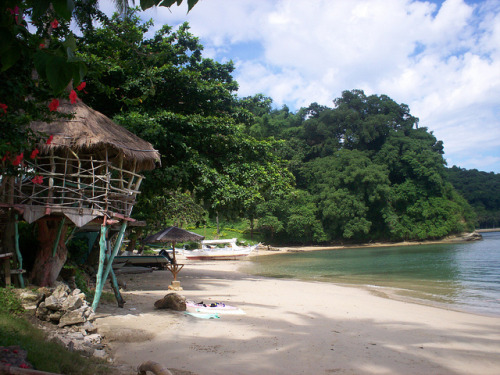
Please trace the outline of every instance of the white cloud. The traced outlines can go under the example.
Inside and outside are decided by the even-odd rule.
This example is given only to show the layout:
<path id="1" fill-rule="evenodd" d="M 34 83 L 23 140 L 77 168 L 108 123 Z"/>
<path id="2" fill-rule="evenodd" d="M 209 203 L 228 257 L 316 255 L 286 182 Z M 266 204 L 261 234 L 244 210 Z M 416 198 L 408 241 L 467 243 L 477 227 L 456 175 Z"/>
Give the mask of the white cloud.
<path id="1" fill-rule="evenodd" d="M 488 0 L 469 3 L 469 0 L 446 0 L 439 3 L 420 0 L 257 0 L 201 0 L 186 17 L 186 7 L 158 8 L 146 13 L 156 19 L 158 28 L 163 23 L 175 25 L 188 20 L 193 34 L 200 37 L 206 49 L 206 56 L 222 61 L 233 58 L 237 68 L 234 75 L 240 86 L 239 95 L 244 96 L 262 93 L 272 98 L 277 106 L 285 104 L 294 109 L 316 102 L 330 106 L 343 90 L 362 89 L 368 94 L 386 94 L 398 102 L 408 104 L 412 113 L 444 143 L 448 161 L 466 168 L 481 168 L 474 159 L 483 160 L 485 170 L 500 172 L 500 121 L 498 112 L 500 93 L 500 1 Z M 231 55 L 238 44 L 260 45 L 259 55 L 254 57 L 241 57 Z"/>

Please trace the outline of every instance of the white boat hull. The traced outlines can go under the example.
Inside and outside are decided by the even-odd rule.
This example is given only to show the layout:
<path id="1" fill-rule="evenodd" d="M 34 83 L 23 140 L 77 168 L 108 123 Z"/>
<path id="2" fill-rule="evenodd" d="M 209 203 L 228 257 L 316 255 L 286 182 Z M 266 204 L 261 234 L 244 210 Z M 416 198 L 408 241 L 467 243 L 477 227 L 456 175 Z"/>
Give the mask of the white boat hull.
<path id="1" fill-rule="evenodd" d="M 240 247 L 233 245 L 232 247 L 216 248 L 206 248 L 191 250 L 185 250 L 184 255 L 187 259 L 192 260 L 236 260 L 244 258 L 250 255 L 251 252 L 256 249 L 257 245 L 249 247 Z"/>

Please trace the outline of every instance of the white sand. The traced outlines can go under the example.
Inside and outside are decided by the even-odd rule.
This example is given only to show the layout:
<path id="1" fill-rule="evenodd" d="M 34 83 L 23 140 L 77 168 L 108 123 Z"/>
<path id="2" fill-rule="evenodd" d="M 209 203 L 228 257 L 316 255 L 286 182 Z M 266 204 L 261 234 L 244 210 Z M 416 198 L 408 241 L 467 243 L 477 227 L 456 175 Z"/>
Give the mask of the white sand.
<path id="1" fill-rule="evenodd" d="M 176 374 L 404 374 L 500 374 L 500 318 L 490 317 L 452 311 L 382 298 L 362 289 L 338 286 L 325 283 L 254 277 L 236 271 L 243 261 L 191 262 L 178 275 L 184 290 L 179 293 L 194 301 L 221 302 L 241 308 L 246 315 L 221 315 L 221 319 L 205 320 L 170 311 L 153 309 L 154 302 L 165 295 L 172 278 L 168 271 L 157 271 L 147 274 L 121 276 L 127 283 L 127 290 L 122 294 L 127 302 L 123 310 L 109 304 L 102 304 L 98 309 L 97 326 L 109 341 L 116 361 L 135 367 L 148 360 L 156 361 Z"/>

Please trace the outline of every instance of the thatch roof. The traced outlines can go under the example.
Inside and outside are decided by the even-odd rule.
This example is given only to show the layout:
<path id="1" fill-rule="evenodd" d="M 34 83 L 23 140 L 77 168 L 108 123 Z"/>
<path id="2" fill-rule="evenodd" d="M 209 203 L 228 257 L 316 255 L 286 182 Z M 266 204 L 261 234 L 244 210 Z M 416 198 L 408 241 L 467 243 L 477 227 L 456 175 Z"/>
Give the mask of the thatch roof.
<path id="1" fill-rule="evenodd" d="M 199 241 L 203 240 L 205 237 L 196 233 L 192 232 L 173 226 L 166 228 L 158 233 L 151 235 L 145 238 L 142 242 L 146 244 L 148 243 L 163 242 L 178 242 Z"/>
<path id="2" fill-rule="evenodd" d="M 34 122 L 30 125 L 33 130 L 43 132 L 49 135 L 53 135 L 53 140 L 50 145 L 42 144 L 40 148 L 41 154 L 47 154 L 52 147 L 55 152 L 70 148 L 78 153 L 106 155 L 103 151 L 107 149 L 109 161 L 117 161 L 120 154 L 123 155 L 123 164 L 125 168 L 130 167 L 136 160 L 137 171 L 154 169 L 156 162 L 160 162 L 160 154 L 151 144 L 115 123 L 103 114 L 94 110 L 81 101 L 73 104 L 66 100 L 61 100 L 58 112 L 75 115 L 72 119 L 59 118 L 50 123 Z"/>

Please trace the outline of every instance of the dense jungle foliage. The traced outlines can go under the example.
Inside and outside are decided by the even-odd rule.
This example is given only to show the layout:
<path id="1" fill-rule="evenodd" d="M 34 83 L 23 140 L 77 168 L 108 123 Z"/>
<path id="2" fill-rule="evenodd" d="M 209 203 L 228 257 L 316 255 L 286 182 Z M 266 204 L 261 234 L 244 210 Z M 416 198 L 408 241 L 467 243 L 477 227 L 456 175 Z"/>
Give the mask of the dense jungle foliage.
<path id="1" fill-rule="evenodd" d="M 472 206 L 477 215 L 477 219 L 479 227 L 484 229 L 489 228 L 500 228 L 500 174 L 496 174 L 492 172 L 482 172 L 475 169 L 467 170 L 454 166 L 451 168 L 447 169 L 448 178 L 455 188 Z"/>
<path id="2" fill-rule="evenodd" d="M 145 36 L 152 23 L 141 23 L 135 11 L 131 10 L 128 18 L 115 17 L 111 20 L 100 14 L 96 14 L 104 26 L 97 28 L 87 28 L 79 42 L 79 57 L 88 65 L 87 84 L 89 92 L 84 98 L 87 103 L 153 144 L 162 153 L 162 165 L 148 175 L 134 216 L 148 221 L 151 230 L 167 224 L 203 223 L 208 217 L 247 218 L 251 229 L 258 229 L 269 241 L 293 243 L 317 243 L 333 241 L 398 240 L 435 239 L 474 228 L 475 214 L 464 198 L 457 193 L 447 178 L 442 144 L 425 128 L 418 128 L 418 119 L 410 114 L 410 109 L 386 96 L 366 95 L 360 90 L 345 91 L 340 98 L 335 99 L 331 108 L 314 103 L 293 113 L 286 107 L 273 109 L 272 99 L 259 94 L 240 99 L 235 95 L 238 87 L 231 74 L 234 69 L 232 62 L 222 64 L 202 56 L 203 47 L 185 24 L 175 30 L 165 25 L 151 39 Z"/>

